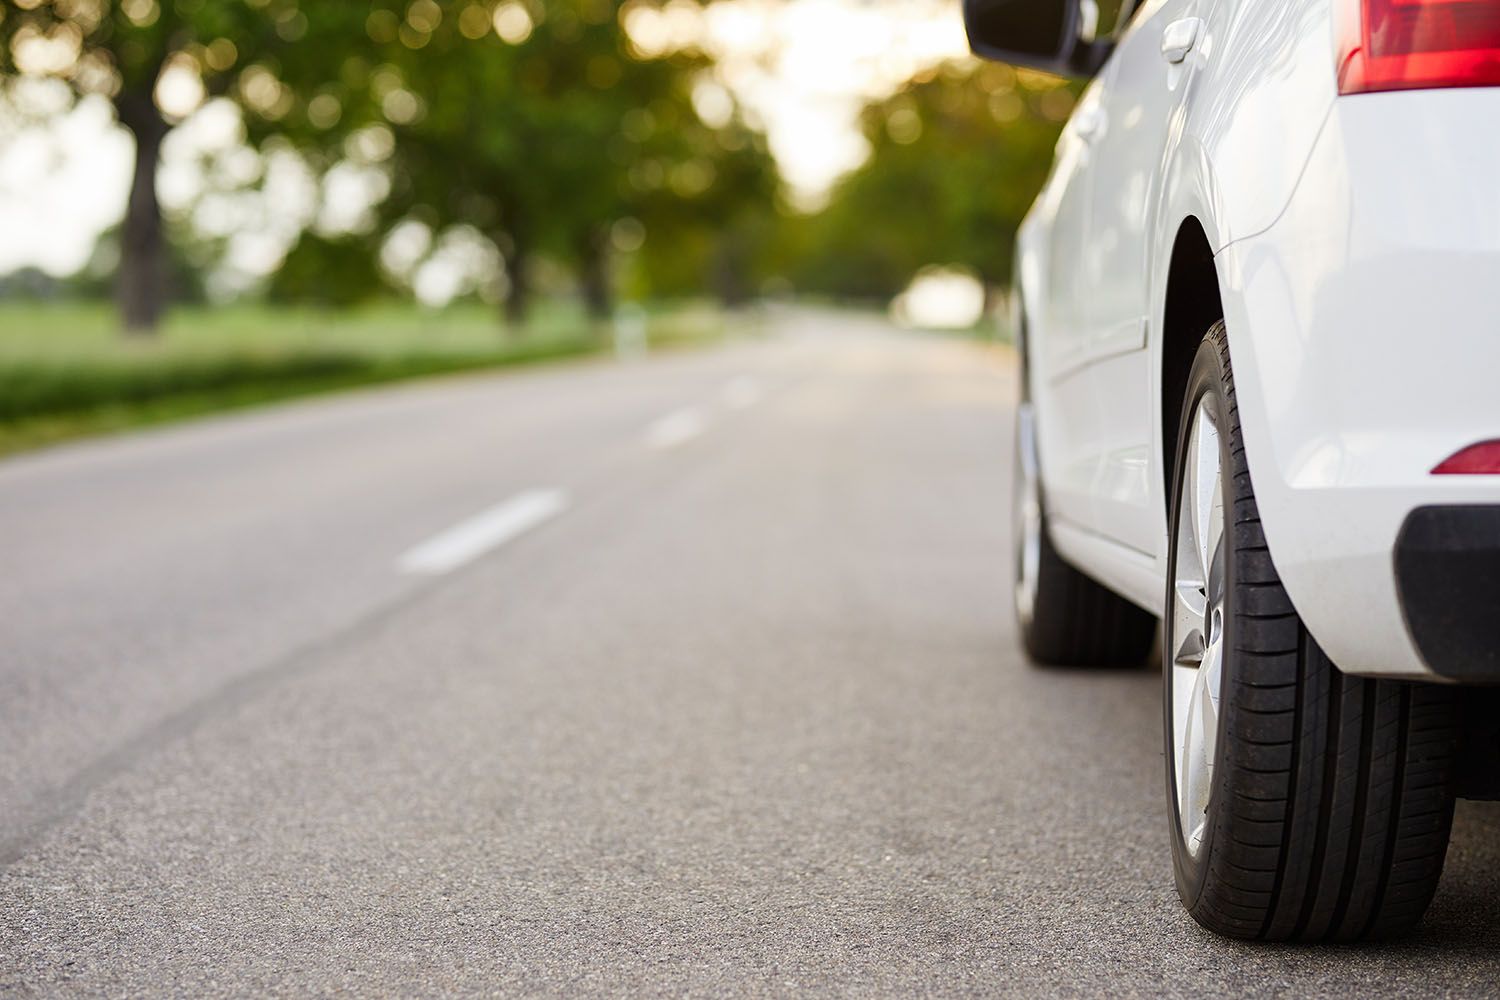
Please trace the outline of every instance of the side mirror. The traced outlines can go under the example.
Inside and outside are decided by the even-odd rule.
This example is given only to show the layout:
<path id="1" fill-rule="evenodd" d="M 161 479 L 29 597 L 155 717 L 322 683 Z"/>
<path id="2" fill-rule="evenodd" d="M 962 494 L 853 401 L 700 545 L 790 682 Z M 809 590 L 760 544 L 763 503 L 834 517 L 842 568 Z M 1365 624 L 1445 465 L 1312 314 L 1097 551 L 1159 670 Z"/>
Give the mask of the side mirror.
<path id="1" fill-rule="evenodd" d="M 976 55 L 1065 76 L 1090 76 L 1102 65 L 1109 46 L 1092 38 L 1098 23 L 1098 7 L 1095 0 L 963 0 L 963 14 L 970 47 Z"/>

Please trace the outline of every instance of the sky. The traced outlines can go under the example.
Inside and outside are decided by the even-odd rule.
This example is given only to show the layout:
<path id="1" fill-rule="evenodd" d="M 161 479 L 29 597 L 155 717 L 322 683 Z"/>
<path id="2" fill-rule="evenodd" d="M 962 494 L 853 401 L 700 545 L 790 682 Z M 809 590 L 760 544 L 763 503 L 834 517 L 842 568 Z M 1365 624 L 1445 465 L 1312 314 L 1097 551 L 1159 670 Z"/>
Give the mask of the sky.
<path id="1" fill-rule="evenodd" d="M 812 207 L 840 174 L 860 164 L 867 151 L 857 127 L 857 114 L 864 101 L 885 94 L 924 66 L 967 52 L 956 0 L 717 0 L 702 13 L 693 3 L 671 3 L 626 25 L 643 49 L 664 49 L 698 40 L 718 58 L 718 79 L 765 128 L 778 164 L 797 201 Z M 32 104 L 58 108 L 46 125 L 25 125 L 0 113 L 0 274 L 32 265 L 59 276 L 74 273 L 87 263 L 99 234 L 122 218 L 134 149 L 103 99 L 90 99 L 64 111 L 65 96 L 41 86 L 29 95 Z M 282 248 L 319 210 L 316 186 L 290 162 L 275 165 L 277 184 L 266 204 L 218 202 L 194 219 L 212 229 L 235 231 L 239 267 L 250 272 L 274 266 Z M 234 111 L 221 101 L 190 115 L 168 140 L 158 189 L 167 205 L 189 205 L 201 187 L 200 156 L 207 150 L 233 150 L 239 135 Z M 374 189 L 369 180 L 353 174 L 325 193 L 325 212 L 355 214 Z M 189 109 L 200 102 L 192 81 L 172 80 L 158 95 Z M 725 96 L 708 86 L 701 95 L 700 110 L 710 112 Z M 223 159 L 234 170 L 234 155 Z"/>

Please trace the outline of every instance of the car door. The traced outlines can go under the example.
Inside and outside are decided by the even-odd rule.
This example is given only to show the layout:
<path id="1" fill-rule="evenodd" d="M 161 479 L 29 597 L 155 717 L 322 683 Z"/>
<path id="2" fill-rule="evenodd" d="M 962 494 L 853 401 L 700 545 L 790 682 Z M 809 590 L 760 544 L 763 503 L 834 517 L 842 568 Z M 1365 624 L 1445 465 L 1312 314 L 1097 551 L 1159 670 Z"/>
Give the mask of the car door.
<path id="1" fill-rule="evenodd" d="M 1095 520 L 1093 493 L 1098 472 L 1098 451 L 1092 441 L 1099 418 L 1093 392 L 1076 374 L 1087 357 L 1092 334 L 1085 274 L 1078 264 L 1085 241 L 1090 192 L 1089 173 L 1092 159 L 1088 141 L 1100 113 L 1101 96 L 1098 85 L 1090 85 L 1058 140 L 1052 173 L 1029 222 L 1047 234 L 1041 257 L 1044 293 L 1039 314 L 1033 316 L 1027 336 L 1033 387 L 1043 417 L 1039 422 L 1039 452 L 1051 515 L 1086 526 Z"/>
<path id="2" fill-rule="evenodd" d="M 1151 283 L 1149 268 L 1152 221 L 1160 200 L 1164 160 L 1173 124 L 1192 78 L 1193 53 L 1204 32 L 1203 9 L 1211 0 L 1146 0 L 1131 14 L 1106 67 L 1098 127 L 1090 143 L 1092 166 L 1082 270 L 1088 291 L 1089 335 L 1086 350 L 1095 395 L 1097 424 L 1091 437 L 1096 450 L 1095 512 L 1099 531 L 1144 553 L 1155 553 L 1164 525 L 1150 488 L 1154 404 L 1146 346 Z"/>

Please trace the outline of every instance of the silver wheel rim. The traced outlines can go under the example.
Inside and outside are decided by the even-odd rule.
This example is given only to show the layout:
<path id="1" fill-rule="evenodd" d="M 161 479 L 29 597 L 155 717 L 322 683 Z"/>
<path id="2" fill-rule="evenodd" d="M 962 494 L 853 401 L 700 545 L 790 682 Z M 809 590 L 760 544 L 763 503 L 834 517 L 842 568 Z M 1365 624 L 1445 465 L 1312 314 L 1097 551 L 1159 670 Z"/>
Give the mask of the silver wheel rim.
<path id="1" fill-rule="evenodd" d="M 1215 414 L 1204 395 L 1194 411 L 1179 494 L 1170 632 L 1167 649 L 1171 651 L 1171 711 L 1174 745 L 1174 784 L 1180 831 L 1189 856 L 1197 857 L 1205 835 L 1215 756 L 1224 653 L 1225 588 L 1224 509 L 1220 440 Z"/>
<path id="2" fill-rule="evenodd" d="M 1041 545 L 1041 508 L 1034 429 L 1034 411 L 1031 403 L 1023 403 L 1018 407 L 1017 462 L 1014 539 L 1015 553 L 1015 602 L 1017 615 L 1023 626 L 1031 621 L 1035 604 Z"/>

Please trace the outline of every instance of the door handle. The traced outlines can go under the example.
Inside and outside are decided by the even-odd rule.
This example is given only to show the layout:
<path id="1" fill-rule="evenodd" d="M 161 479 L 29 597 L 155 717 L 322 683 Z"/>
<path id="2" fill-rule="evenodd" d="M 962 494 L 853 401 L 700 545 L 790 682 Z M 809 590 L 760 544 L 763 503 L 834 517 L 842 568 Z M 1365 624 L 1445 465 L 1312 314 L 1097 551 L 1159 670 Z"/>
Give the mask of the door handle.
<path id="1" fill-rule="evenodd" d="M 1094 103 L 1090 103 L 1077 111 L 1072 120 L 1072 127 L 1076 135 L 1085 142 L 1091 142 L 1101 134 L 1105 122 L 1103 111 Z"/>
<path id="2" fill-rule="evenodd" d="M 1171 22 L 1164 30 L 1161 43 L 1161 54 L 1170 64 L 1181 64 L 1197 44 L 1202 28 L 1202 19 L 1195 17 L 1190 17 Z"/>

